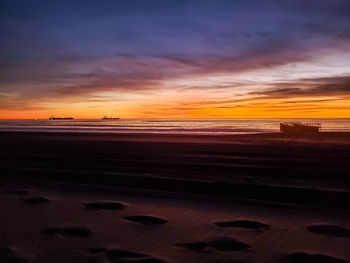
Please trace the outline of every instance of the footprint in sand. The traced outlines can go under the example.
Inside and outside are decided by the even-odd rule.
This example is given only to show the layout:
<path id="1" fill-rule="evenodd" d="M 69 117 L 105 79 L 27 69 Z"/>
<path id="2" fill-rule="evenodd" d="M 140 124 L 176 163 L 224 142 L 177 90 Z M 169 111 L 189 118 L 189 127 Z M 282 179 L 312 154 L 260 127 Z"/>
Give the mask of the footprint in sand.
<path id="1" fill-rule="evenodd" d="M 157 217 L 142 215 L 138 215 L 140 216 L 127 216 L 123 217 L 123 219 L 137 223 L 145 225 L 160 225 L 164 224 L 168 222 L 168 220 L 162 219 Z"/>
<path id="2" fill-rule="evenodd" d="M 142 259 L 134 260 L 123 261 L 126 263 L 166 263 L 166 262 L 160 259 L 154 258 L 146 258 Z M 121 263 L 122 263 L 122 261 L 118 261 Z"/>
<path id="3" fill-rule="evenodd" d="M 108 250 L 104 248 L 89 248 L 87 251 L 89 254 L 94 255 L 102 253 L 104 253 Z"/>
<path id="4" fill-rule="evenodd" d="M 319 254 L 310 254 L 302 252 L 299 252 L 287 255 L 279 260 L 278 262 L 281 263 L 347 263 L 347 261 L 333 257 L 327 255 Z"/>
<path id="5" fill-rule="evenodd" d="M 102 202 L 95 202 L 87 203 L 83 204 L 83 207 L 87 210 L 122 210 L 126 208 L 127 206 L 126 204 L 119 202 L 104 202 L 100 201 Z"/>
<path id="6" fill-rule="evenodd" d="M 249 248 L 250 247 L 249 245 L 239 241 L 238 240 L 233 238 L 222 237 L 208 243 L 209 246 L 217 250 L 224 251 L 236 251 L 245 250 Z"/>
<path id="7" fill-rule="evenodd" d="M 208 247 L 208 243 L 204 242 L 194 242 L 190 243 L 179 243 L 174 245 L 179 246 L 187 248 L 187 249 L 199 251 L 204 249 Z"/>
<path id="8" fill-rule="evenodd" d="M 109 262 L 117 262 L 121 263 L 125 262 L 132 263 L 165 263 L 164 261 L 156 258 L 151 257 L 148 255 L 126 250 L 116 249 L 115 249 L 93 248 L 88 250 L 90 254 L 94 254 L 92 255 L 103 253 Z"/>
<path id="9" fill-rule="evenodd" d="M 0 262 L 13 263 L 27 263 L 28 261 L 24 258 L 18 255 L 17 254 L 13 249 L 9 248 L 0 248 Z"/>
<path id="10" fill-rule="evenodd" d="M 34 205 L 46 203 L 50 202 L 51 200 L 47 198 L 43 197 L 24 197 L 26 198 L 22 198 L 19 200 L 26 204 L 30 205 Z"/>
<path id="11" fill-rule="evenodd" d="M 218 260 L 213 262 L 217 263 L 250 263 L 252 262 L 237 260 Z"/>
<path id="12" fill-rule="evenodd" d="M 94 256 L 87 256 L 89 257 L 85 259 L 81 261 L 79 262 L 81 263 L 107 263 L 107 262 L 104 256 L 96 255 Z"/>
<path id="13" fill-rule="evenodd" d="M 307 227 L 307 230 L 312 233 L 317 234 L 326 235 L 330 236 L 346 238 L 350 238 L 350 229 L 335 225 L 329 225 L 323 224 L 325 225 L 311 225 Z"/>
<path id="14" fill-rule="evenodd" d="M 76 226 L 73 226 L 69 227 L 52 227 L 44 229 L 44 230 L 40 232 L 45 235 L 59 235 L 64 237 L 73 238 L 85 238 L 91 235 L 92 233 L 93 232 L 88 229 L 89 228 Z"/>
<path id="15" fill-rule="evenodd" d="M 221 251 L 239 251 L 248 249 L 250 247 L 249 245 L 239 241 L 237 239 L 225 237 L 221 237 L 209 242 L 200 242 L 184 243 L 174 244 L 177 246 L 181 246 L 191 250 L 198 250 L 196 251 L 202 250 L 208 247 Z"/>
<path id="16" fill-rule="evenodd" d="M 248 229 L 255 230 L 269 230 L 270 228 L 270 226 L 266 224 L 261 223 L 256 221 L 244 220 L 234 220 L 236 221 L 231 221 L 215 222 L 214 224 L 217 226 L 227 228 L 232 227 Z"/>
<path id="17" fill-rule="evenodd" d="M 21 196 L 25 195 L 29 195 L 30 193 L 30 191 L 24 190 L 3 190 L 4 193 L 9 194 Z"/>
<path id="18" fill-rule="evenodd" d="M 102 253 L 106 255 L 107 259 L 111 261 L 114 260 L 122 258 L 143 258 L 148 257 L 148 255 L 135 252 L 126 250 L 116 249 L 95 248 L 94 248 L 92 248 L 88 250 L 90 254 L 98 254 Z"/>

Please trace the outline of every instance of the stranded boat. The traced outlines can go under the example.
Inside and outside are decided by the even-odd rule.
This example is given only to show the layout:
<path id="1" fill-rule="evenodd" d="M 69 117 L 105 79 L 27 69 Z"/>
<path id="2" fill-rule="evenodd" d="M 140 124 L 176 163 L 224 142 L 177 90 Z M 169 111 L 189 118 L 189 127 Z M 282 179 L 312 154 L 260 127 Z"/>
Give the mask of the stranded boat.
<path id="1" fill-rule="evenodd" d="M 74 119 L 73 115 L 72 117 L 57 117 L 51 116 L 50 118 L 49 116 L 49 120 L 70 120 Z"/>
<path id="2" fill-rule="evenodd" d="M 284 123 L 280 123 L 280 132 L 287 134 L 313 134 L 318 133 L 320 128 L 321 128 L 321 124 L 319 123 L 311 124 L 307 123 L 291 122 L 282 122 Z"/>
<path id="3" fill-rule="evenodd" d="M 104 116 L 104 117 L 100 119 L 104 120 L 119 120 L 120 118 L 111 117 Z"/>

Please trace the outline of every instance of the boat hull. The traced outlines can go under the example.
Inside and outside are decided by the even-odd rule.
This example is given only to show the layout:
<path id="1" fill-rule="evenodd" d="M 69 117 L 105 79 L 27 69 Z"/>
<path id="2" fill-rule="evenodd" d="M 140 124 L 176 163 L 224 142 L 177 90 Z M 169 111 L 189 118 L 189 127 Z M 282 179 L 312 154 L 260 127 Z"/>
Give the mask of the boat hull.
<path id="1" fill-rule="evenodd" d="M 60 118 L 52 117 L 48 119 L 51 120 L 72 120 L 75 118 L 70 117 L 66 117 Z"/>
<path id="2" fill-rule="evenodd" d="M 319 132 L 319 126 L 314 126 L 299 124 L 295 123 L 291 124 L 280 123 L 280 130 L 282 133 L 289 134 L 315 134 Z"/>

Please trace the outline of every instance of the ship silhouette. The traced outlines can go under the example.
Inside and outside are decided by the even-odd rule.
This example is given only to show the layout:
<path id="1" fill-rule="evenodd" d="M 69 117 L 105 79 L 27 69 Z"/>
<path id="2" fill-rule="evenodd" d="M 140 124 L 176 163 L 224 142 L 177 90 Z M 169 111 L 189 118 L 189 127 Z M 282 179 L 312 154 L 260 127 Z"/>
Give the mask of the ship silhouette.
<path id="1" fill-rule="evenodd" d="M 69 117 L 57 117 L 51 116 L 50 115 L 49 120 L 71 120 L 75 118 L 73 116 Z"/>
<path id="2" fill-rule="evenodd" d="M 113 117 L 114 116 L 110 117 L 105 116 L 100 119 L 105 120 L 118 120 L 121 118 Z"/>
<path id="3" fill-rule="evenodd" d="M 285 134 L 314 134 L 318 133 L 320 128 L 321 128 L 321 124 L 319 123 L 312 124 L 308 123 L 292 122 L 282 122 L 284 123 L 280 123 L 280 132 L 281 132 Z"/>

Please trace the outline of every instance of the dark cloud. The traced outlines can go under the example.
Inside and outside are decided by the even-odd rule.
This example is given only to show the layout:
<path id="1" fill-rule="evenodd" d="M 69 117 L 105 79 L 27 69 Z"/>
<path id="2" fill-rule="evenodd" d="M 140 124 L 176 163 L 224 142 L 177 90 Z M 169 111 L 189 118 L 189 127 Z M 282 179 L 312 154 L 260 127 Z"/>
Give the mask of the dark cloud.
<path id="1" fill-rule="evenodd" d="M 260 91 L 250 92 L 249 95 L 255 95 L 262 96 L 270 98 L 281 98 L 306 97 L 312 96 L 316 97 L 323 96 L 348 95 L 350 94 L 350 77 L 341 76 L 341 77 L 320 78 L 310 79 L 304 79 L 297 81 L 294 83 L 287 83 L 288 87 L 279 87 Z M 297 87 L 299 86 L 303 86 L 303 88 Z"/>
<path id="2" fill-rule="evenodd" d="M 299 79 L 294 82 L 280 83 L 276 83 L 274 88 L 246 93 L 243 97 L 234 95 L 230 98 L 225 98 L 208 100 L 204 100 L 199 102 L 186 104 L 189 106 L 195 105 L 205 107 L 214 107 L 219 108 L 223 107 L 228 108 L 233 108 L 243 106 L 247 108 L 269 108 L 273 111 L 280 109 L 281 110 L 288 110 L 306 107 L 313 107 L 323 109 L 338 109 L 337 106 L 327 107 L 322 107 L 322 105 L 335 102 L 342 103 L 350 101 L 350 77 L 346 76 L 336 76 L 327 78 Z M 342 109 L 347 109 L 350 107 L 338 106 Z M 280 101 L 280 99 L 292 99 L 288 101 Z M 270 100 L 275 100 L 274 102 L 270 102 Z"/>

